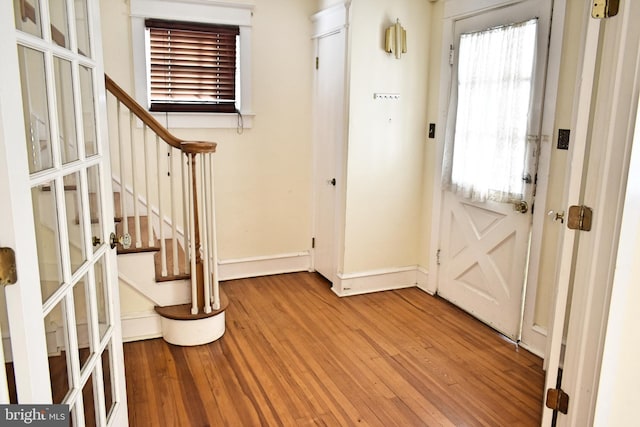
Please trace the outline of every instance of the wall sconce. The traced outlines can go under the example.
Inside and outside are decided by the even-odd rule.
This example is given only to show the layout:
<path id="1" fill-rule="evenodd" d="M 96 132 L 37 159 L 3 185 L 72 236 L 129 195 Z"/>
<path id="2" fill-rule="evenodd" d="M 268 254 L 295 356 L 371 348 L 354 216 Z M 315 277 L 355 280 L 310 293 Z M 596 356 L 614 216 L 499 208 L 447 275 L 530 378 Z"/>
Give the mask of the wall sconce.
<path id="1" fill-rule="evenodd" d="M 386 29 L 385 38 L 385 51 L 388 53 L 395 53 L 395 57 L 400 60 L 401 54 L 407 52 L 406 37 L 406 31 L 401 25 L 398 18 L 396 23 Z"/>

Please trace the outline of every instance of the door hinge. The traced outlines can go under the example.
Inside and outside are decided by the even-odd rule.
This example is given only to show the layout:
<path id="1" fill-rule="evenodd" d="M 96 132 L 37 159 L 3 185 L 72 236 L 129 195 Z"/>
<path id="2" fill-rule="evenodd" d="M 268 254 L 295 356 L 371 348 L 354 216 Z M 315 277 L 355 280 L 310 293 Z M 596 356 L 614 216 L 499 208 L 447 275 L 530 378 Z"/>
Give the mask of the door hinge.
<path id="1" fill-rule="evenodd" d="M 559 389 L 548 389 L 546 397 L 546 406 L 554 411 L 558 411 L 564 414 L 568 414 L 569 395 L 562 390 L 563 389 L 557 388 Z"/>
<path id="2" fill-rule="evenodd" d="M 311 246 L 313 250 L 315 247 L 315 237 L 313 237 L 312 239 Z"/>
<path id="3" fill-rule="evenodd" d="M 319 68 L 319 57 L 316 57 L 315 60 L 315 67 L 317 71 Z"/>
<path id="4" fill-rule="evenodd" d="M 436 255 L 436 264 L 439 265 L 441 264 L 440 256 L 441 252 L 441 249 L 438 249 Z"/>
<path id="5" fill-rule="evenodd" d="M 619 8 L 619 0 L 593 0 L 593 2 L 591 14 L 593 18 L 598 19 L 604 19 L 612 17 L 618 14 Z"/>
<path id="6" fill-rule="evenodd" d="M 15 284 L 17 281 L 17 274 L 15 254 L 14 249 L 4 247 L 0 249 L 0 285 L 5 286 Z"/>
<path id="7" fill-rule="evenodd" d="M 451 67 L 454 63 L 454 57 L 455 51 L 453 45 L 450 45 L 449 56 L 449 65 L 451 65 Z"/>
<path id="8" fill-rule="evenodd" d="M 578 206 L 570 206 L 568 213 L 567 227 L 574 230 L 589 231 L 591 230 L 593 213 L 593 209 L 583 205 Z"/>

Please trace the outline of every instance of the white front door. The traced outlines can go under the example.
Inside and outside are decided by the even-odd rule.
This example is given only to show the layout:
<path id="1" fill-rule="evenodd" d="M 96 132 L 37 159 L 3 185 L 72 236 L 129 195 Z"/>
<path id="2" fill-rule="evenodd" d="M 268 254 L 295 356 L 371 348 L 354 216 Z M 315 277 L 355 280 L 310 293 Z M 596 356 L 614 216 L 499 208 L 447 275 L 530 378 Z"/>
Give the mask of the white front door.
<path id="1" fill-rule="evenodd" d="M 333 283 L 337 273 L 335 248 L 336 236 L 336 208 L 338 189 L 344 186 L 337 169 L 339 154 L 343 146 L 344 118 L 344 81 L 345 47 L 345 29 L 317 38 L 317 58 L 315 106 L 315 196 L 314 269 Z"/>
<path id="2" fill-rule="evenodd" d="M 109 235 L 114 230 L 110 164 L 106 131 L 106 109 L 98 0 L 15 0 L 0 2 L 0 49 L 3 53 L 3 65 L 0 70 L 0 195 L 2 199 L 0 245 L 15 250 L 17 282 L 5 287 L 0 305 L 4 350 L 9 385 L 1 394 L 4 403 L 33 404 L 65 404 L 69 406 L 72 425 L 127 425 L 127 412 L 115 251 L 110 248 Z"/>
<path id="3" fill-rule="evenodd" d="M 552 0 L 537 1 L 527 0 L 454 21 L 452 53 L 452 78 L 451 101 L 447 121 L 445 159 L 443 178 L 446 185 L 442 200 L 439 261 L 438 294 L 514 340 L 519 339 L 534 197 Z"/>

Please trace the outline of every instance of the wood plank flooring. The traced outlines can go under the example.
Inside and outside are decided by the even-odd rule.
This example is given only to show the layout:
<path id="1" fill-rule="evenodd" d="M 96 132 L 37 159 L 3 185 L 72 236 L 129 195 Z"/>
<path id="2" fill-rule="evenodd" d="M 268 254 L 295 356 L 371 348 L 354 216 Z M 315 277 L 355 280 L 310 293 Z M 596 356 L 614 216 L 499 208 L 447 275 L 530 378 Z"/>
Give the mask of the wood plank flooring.
<path id="1" fill-rule="evenodd" d="M 328 282 L 313 273 L 297 273 L 225 282 L 221 286 L 229 298 L 226 333 L 220 340 L 208 345 L 188 348 L 169 345 L 160 339 L 129 343 L 124 345 L 130 426 L 414 426 L 534 426 L 540 424 L 544 376 L 540 359 L 503 338 L 497 333 L 446 302 L 414 288 L 339 299 L 330 291 Z"/>

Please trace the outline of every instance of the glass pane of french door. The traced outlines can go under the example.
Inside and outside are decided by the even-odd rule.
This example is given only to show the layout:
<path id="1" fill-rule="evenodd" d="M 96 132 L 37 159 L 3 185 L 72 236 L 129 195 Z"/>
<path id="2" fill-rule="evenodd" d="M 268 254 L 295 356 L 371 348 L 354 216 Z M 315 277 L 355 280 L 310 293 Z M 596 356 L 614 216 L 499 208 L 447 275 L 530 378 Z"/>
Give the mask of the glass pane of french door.
<path id="1" fill-rule="evenodd" d="M 16 66 L 20 77 L 14 84 L 20 87 L 24 121 L 19 124 L 24 136 L 24 180 L 30 191 L 25 195 L 31 200 L 20 220 L 28 222 L 33 231 L 33 266 L 39 279 L 32 284 L 22 283 L 20 292 L 29 293 L 33 286 L 30 303 L 17 307 L 18 298 L 8 297 L 0 303 L 0 326 L 8 346 L 5 351 L 11 401 L 15 403 L 36 403 L 23 396 L 34 396 L 26 389 L 36 383 L 34 368 L 17 360 L 31 351 L 47 353 L 37 371 L 48 372 L 50 391 L 44 402 L 41 393 L 37 403 L 63 403 L 69 406 L 72 426 L 88 426 L 123 425 L 122 413 L 126 414 L 121 335 L 119 329 L 117 279 L 115 253 L 108 244 L 108 237 L 114 226 L 110 168 L 101 137 L 99 118 L 106 117 L 97 92 L 103 77 L 98 40 L 91 39 L 99 33 L 97 18 L 98 0 L 14 0 L 0 5 L 0 13 L 14 20 L 15 30 L 8 30 L 17 44 L 17 55 L 6 66 Z M 26 327 L 4 313 L 13 311 L 35 320 L 38 333 L 31 338 Z M 20 342 L 14 340 L 21 327 L 25 333 Z M 0 133 L 0 150 L 4 143 Z"/>

